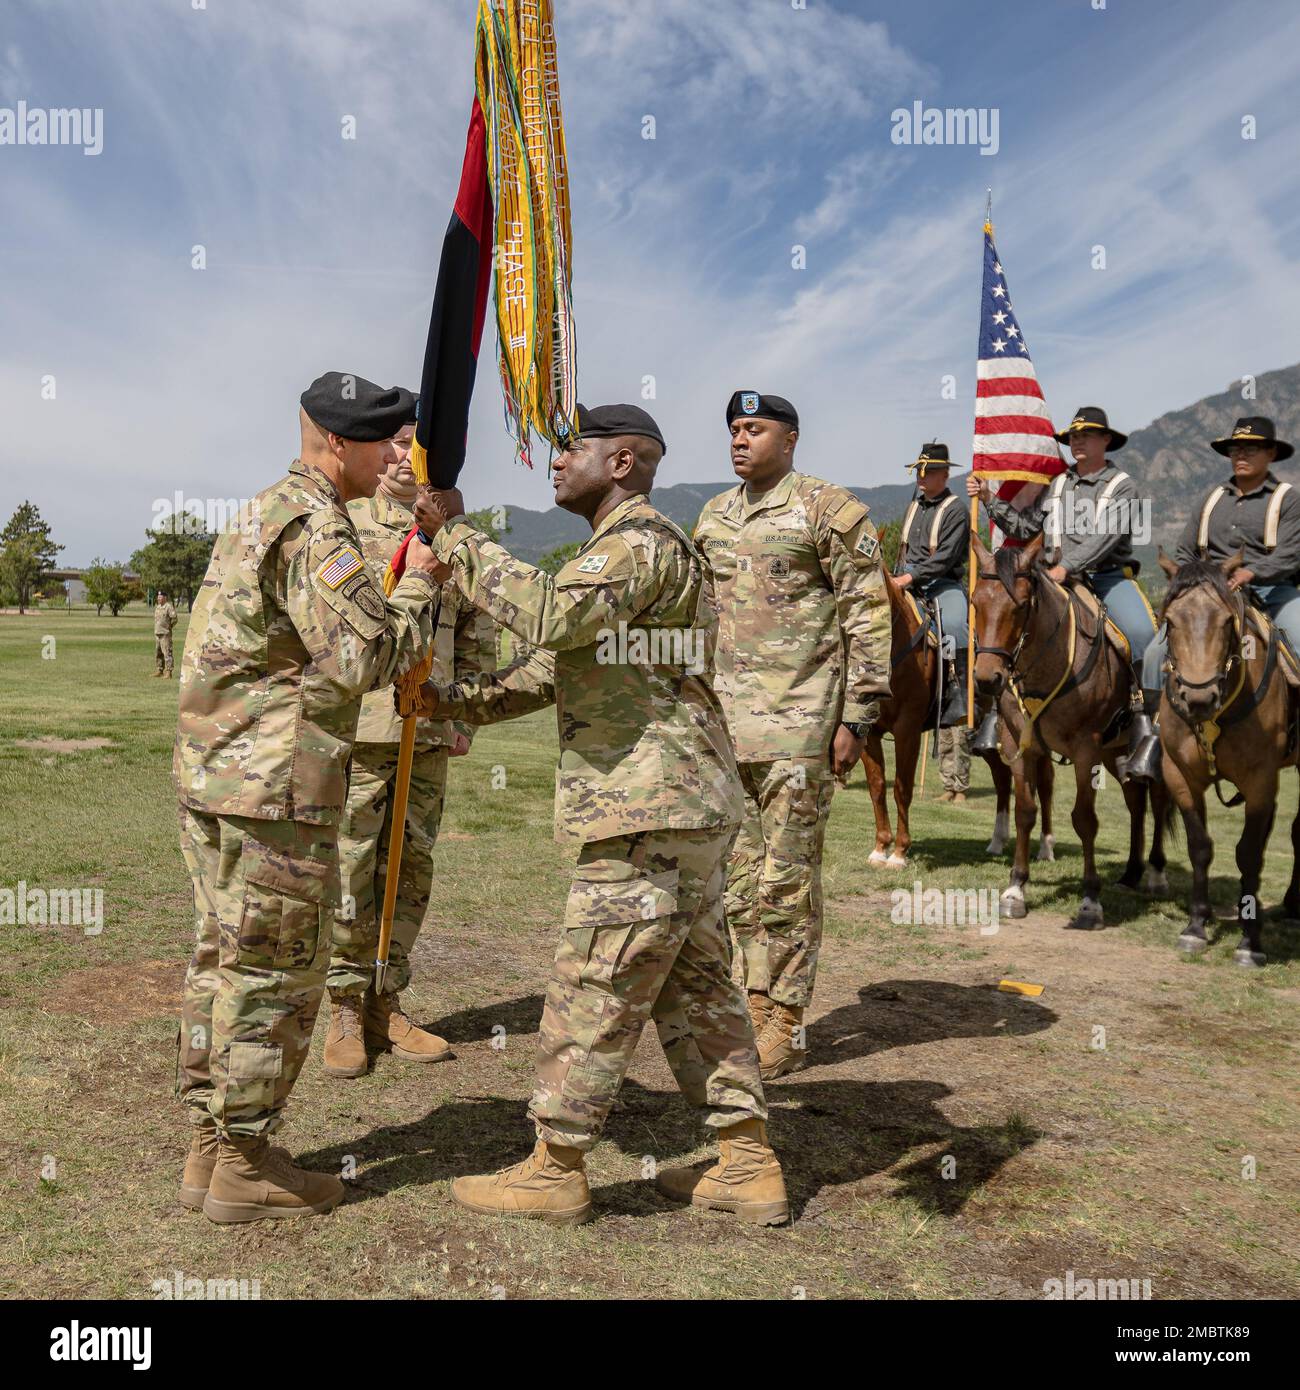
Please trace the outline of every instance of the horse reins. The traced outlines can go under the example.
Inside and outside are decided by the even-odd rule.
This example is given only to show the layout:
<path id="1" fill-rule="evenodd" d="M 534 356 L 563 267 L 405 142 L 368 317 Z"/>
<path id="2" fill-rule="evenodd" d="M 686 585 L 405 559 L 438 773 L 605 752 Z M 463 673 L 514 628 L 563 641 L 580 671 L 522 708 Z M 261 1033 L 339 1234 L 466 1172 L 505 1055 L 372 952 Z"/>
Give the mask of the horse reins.
<path id="1" fill-rule="evenodd" d="M 1028 674 L 1016 671 L 1037 608 L 1038 586 L 1043 577 L 1031 571 L 1023 576 L 1030 584 L 1029 612 L 1015 647 L 1010 651 L 1002 647 L 982 645 L 976 637 L 975 655 L 997 655 L 1007 663 L 1007 683 L 1024 717 L 1023 725 L 1016 756 L 1023 756 L 1033 739 L 1037 721 L 1052 703 L 1087 680 L 1098 658 L 1105 639 L 1105 615 L 1103 609 L 1096 633 L 1082 668 L 1075 673 L 1074 664 L 1077 651 L 1078 627 L 1075 596 L 1063 586 L 1058 585 L 1066 599 L 1069 618 L 1069 633 L 1067 659 L 1061 677 L 1045 696 L 1036 696 L 1024 690 L 1023 685 Z M 1006 583 L 998 572 L 979 570 L 976 577 Z M 1005 764 L 1014 761 L 1004 755 L 999 745 L 999 752 Z"/>
<path id="2" fill-rule="evenodd" d="M 1236 639 L 1236 650 L 1230 654 L 1224 671 L 1205 681 L 1192 682 L 1178 675 L 1177 684 L 1182 691 L 1199 691 L 1218 686 L 1221 695 L 1235 666 L 1237 674 L 1236 682 L 1226 699 L 1221 699 L 1211 719 L 1199 720 L 1192 715 L 1184 699 L 1179 699 L 1174 685 L 1176 673 L 1171 654 L 1164 664 L 1165 678 L 1164 693 L 1173 709 L 1193 731 L 1206 763 L 1208 773 L 1221 804 L 1229 807 L 1239 805 L 1245 799 L 1239 790 L 1229 801 L 1223 798 L 1215 754 L 1215 746 L 1223 728 L 1239 722 L 1255 709 L 1267 693 L 1276 663 L 1277 641 L 1276 625 L 1270 620 L 1265 665 L 1260 680 L 1244 703 L 1237 704 L 1245 685 L 1248 664 L 1243 653 L 1247 609 L 1245 599 L 1239 595 L 1239 606 L 1230 610 Z"/>

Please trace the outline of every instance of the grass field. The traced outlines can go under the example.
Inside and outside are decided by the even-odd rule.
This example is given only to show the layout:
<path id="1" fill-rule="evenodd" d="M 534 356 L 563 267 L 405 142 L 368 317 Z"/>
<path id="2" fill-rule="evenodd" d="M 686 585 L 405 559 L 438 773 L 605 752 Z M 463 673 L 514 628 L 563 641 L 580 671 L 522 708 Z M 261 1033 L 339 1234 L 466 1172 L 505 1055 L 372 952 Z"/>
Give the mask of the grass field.
<path id="1" fill-rule="evenodd" d="M 1289 871 L 1296 782 L 1288 776 L 1265 875 L 1267 968 L 1250 973 L 1232 964 L 1233 927 L 1194 961 L 1175 951 L 1189 886 L 1181 835 L 1171 848 L 1172 901 L 1158 904 L 1108 886 L 1106 932 L 1067 933 L 1079 866 L 1064 777 L 1057 780 L 1057 863 L 1033 865 L 1029 916 L 984 937 L 975 926 L 894 926 L 889 891 L 898 886 L 1001 888 L 1008 864 L 986 859 L 993 795 L 982 763 L 967 807 L 937 805 L 935 769 L 915 815 L 912 869 L 870 870 L 871 813 L 861 772 L 834 803 L 826 862 L 827 926 L 805 1070 L 769 1088 L 772 1136 L 785 1164 L 797 1220 L 786 1230 L 758 1230 L 668 1206 L 645 1178 L 646 1160 L 691 1161 L 706 1154 L 701 1132 L 677 1096 L 653 1035 L 647 1035 L 590 1171 L 599 1220 L 571 1230 L 480 1220 L 450 1203 L 446 1179 L 514 1161 L 532 1142 L 525 1115 L 541 996 L 566 894 L 569 855 L 550 839 L 554 722 L 547 713 L 485 731 L 453 770 L 434 901 L 416 953 L 411 1012 L 454 1041 L 457 1061 L 425 1070 L 381 1057 L 365 1079 L 332 1082 L 320 1071 L 321 1026 L 280 1137 L 311 1166 L 355 1170 L 347 1203 L 326 1219 L 219 1229 L 174 1202 L 187 1131 L 171 1093 L 179 992 L 190 939 L 190 890 L 177 845 L 171 761 L 176 685 L 152 678 L 149 614 L 135 608 L 116 619 L 84 613 L 0 617 L 0 887 L 102 887 L 105 928 L 0 927 L 0 1297 L 151 1296 L 159 1278 L 257 1279 L 262 1297 L 1041 1297 L 1047 1278 L 1150 1278 L 1153 1297 L 1294 1297 L 1300 1287 L 1296 934 L 1275 919 Z M 1237 813 L 1215 807 L 1215 902 L 1231 913 Z M 1127 837 L 1121 798 L 1113 785 L 1102 794 L 1102 863 L 1108 883 L 1120 870 Z M 1003 976 L 1045 984 L 1037 1000 L 997 992 Z M 492 765 L 507 768 L 507 789 L 491 791 Z"/>

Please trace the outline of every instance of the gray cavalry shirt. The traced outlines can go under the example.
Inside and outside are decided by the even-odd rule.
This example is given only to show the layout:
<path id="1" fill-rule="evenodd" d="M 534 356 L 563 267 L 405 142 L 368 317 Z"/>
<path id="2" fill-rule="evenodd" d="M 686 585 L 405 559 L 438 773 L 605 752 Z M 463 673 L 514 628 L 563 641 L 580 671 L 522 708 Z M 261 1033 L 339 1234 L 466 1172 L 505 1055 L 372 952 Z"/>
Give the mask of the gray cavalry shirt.
<path id="1" fill-rule="evenodd" d="M 1244 553 L 1244 565 L 1253 572 L 1257 585 L 1293 582 L 1300 571 L 1300 489 L 1292 489 L 1283 497 L 1278 523 L 1276 546 L 1270 551 L 1264 545 L 1265 520 L 1270 499 L 1281 481 L 1270 471 L 1259 487 L 1243 495 L 1238 492 L 1235 482 L 1229 479 L 1225 485 L 1227 489 L 1211 513 L 1208 531 L 1205 558 L 1221 561 L 1241 549 Z M 1200 557 L 1197 544 L 1201 514 L 1209 493 L 1199 501 L 1189 518 L 1176 550 L 1176 559 L 1181 564 Z"/>
<path id="2" fill-rule="evenodd" d="M 1132 544 L 1132 529 L 1140 496 L 1132 477 L 1126 477 L 1111 492 L 1100 517 L 1096 514 L 1101 494 L 1121 470 L 1108 458 L 1102 470 L 1081 478 L 1074 467 L 1068 468 L 1058 504 L 1054 506 L 1050 487 L 1022 511 L 993 496 L 986 505 L 992 521 L 1009 536 L 1028 542 L 1046 528 L 1045 545 L 1061 547 L 1060 562 L 1070 574 L 1106 571 L 1128 567 L 1136 572 Z M 1059 522 L 1048 516 L 1058 510 Z"/>
<path id="3" fill-rule="evenodd" d="M 935 581 L 948 579 L 963 583 L 968 554 L 970 529 L 968 499 L 956 498 L 939 519 L 939 531 L 935 548 L 931 552 L 930 543 L 936 513 L 953 494 L 947 487 L 934 500 L 918 494 L 909 529 L 900 538 L 900 552 L 894 573 L 911 572 L 915 586 L 922 590 Z"/>

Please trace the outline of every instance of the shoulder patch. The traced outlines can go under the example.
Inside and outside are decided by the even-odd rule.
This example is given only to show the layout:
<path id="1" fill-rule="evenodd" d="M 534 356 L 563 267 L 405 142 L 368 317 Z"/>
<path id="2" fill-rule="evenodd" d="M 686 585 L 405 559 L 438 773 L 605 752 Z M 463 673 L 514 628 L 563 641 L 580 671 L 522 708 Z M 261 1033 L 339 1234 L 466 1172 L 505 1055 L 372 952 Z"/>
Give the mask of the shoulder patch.
<path id="1" fill-rule="evenodd" d="M 371 582 L 368 575 L 359 575 L 354 577 L 343 592 L 345 597 L 349 598 L 369 616 L 378 621 L 384 621 L 386 617 L 386 605 L 381 595 Z"/>
<path id="2" fill-rule="evenodd" d="M 879 544 L 875 535 L 868 528 L 864 530 L 855 548 L 856 552 L 870 560 L 875 558 L 879 548 Z"/>
<path id="3" fill-rule="evenodd" d="M 829 511 L 826 517 L 826 525 L 843 535 L 851 530 L 869 516 L 869 507 L 851 495 L 847 495 Z"/>
<path id="4" fill-rule="evenodd" d="M 332 591 L 338 591 L 342 585 L 364 568 L 364 561 L 359 551 L 353 546 L 344 543 L 336 549 L 321 563 L 316 572 L 317 581 Z"/>
<path id="5" fill-rule="evenodd" d="M 609 553 L 598 553 L 584 557 L 576 566 L 577 572 L 585 574 L 599 574 L 605 567 L 609 558 Z"/>

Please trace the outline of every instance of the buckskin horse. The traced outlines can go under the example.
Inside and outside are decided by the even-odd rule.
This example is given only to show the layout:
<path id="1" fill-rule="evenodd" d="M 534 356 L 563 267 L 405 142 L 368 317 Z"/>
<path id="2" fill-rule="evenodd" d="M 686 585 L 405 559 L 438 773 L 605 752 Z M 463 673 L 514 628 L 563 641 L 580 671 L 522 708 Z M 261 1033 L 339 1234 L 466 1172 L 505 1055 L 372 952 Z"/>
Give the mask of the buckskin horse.
<path id="1" fill-rule="evenodd" d="M 937 710 L 938 647 L 927 641 L 924 613 L 886 573 L 892 625 L 890 697 L 880 702 L 880 717 L 872 727 L 861 754 L 875 815 L 876 841 L 868 862 L 879 867 L 903 868 L 911 842 L 909 818 L 922 739 Z M 988 758 L 997 796 L 994 834 L 986 850 L 991 855 L 1003 853 L 1012 788 L 1012 773 L 999 757 Z M 1037 789 L 1043 808 L 1043 830 L 1038 855 L 1039 860 L 1054 859 L 1051 812 L 1054 771 L 1049 759 L 1042 761 Z M 898 836 L 892 831 L 886 797 L 885 770 L 882 734 L 892 733 L 895 753 L 894 797 Z"/>
<path id="2" fill-rule="evenodd" d="M 1184 821 L 1193 875 L 1189 922 L 1179 937 L 1179 946 L 1194 953 L 1207 948 L 1206 925 L 1210 921 L 1209 870 L 1214 848 L 1208 829 L 1205 792 L 1211 784 L 1224 805 L 1244 804 L 1244 826 L 1235 851 L 1240 880 L 1237 920 L 1243 932 L 1233 959 L 1244 967 L 1264 966 L 1259 889 L 1264 852 L 1274 821 L 1280 769 L 1297 765 L 1297 697 L 1279 669 L 1281 654 L 1277 627 L 1228 584 L 1228 576 L 1244 562 L 1241 551 L 1221 562 L 1191 561 L 1180 568 L 1161 551 L 1159 563 L 1172 580 L 1160 614 L 1166 624 L 1168 651 L 1159 723 L 1165 784 Z M 1300 918 L 1300 812 L 1292 823 L 1293 867 L 1283 909 L 1287 918 Z M 1237 796 L 1225 802 L 1219 783 L 1225 779 L 1237 788 Z"/>
<path id="3" fill-rule="evenodd" d="M 1069 927 L 1094 930 L 1105 925 L 1096 860 L 1098 770 L 1104 768 L 1119 779 L 1117 760 L 1123 747 L 1115 738 L 1130 700 L 1131 666 L 1107 635 L 1099 603 L 1055 582 L 1048 574 L 1041 535 L 1021 549 L 1002 548 L 994 556 L 977 535 L 973 539 L 978 570 L 973 596 L 976 641 L 975 682 L 983 697 L 998 700 L 1003 758 L 1011 764 L 1015 789 L 1016 848 L 1009 883 L 1001 896 L 1004 915 L 1018 918 L 1027 915 L 1024 888 L 1029 879 L 1028 841 L 1037 817 L 1034 789 L 1039 784 L 1040 766 L 1056 754 L 1073 764 L 1077 791 L 1071 819 L 1083 849 L 1082 899 Z M 1129 858 L 1119 884 L 1152 892 L 1167 892 L 1163 838 L 1168 798 L 1161 786 L 1151 796 L 1154 826 L 1151 855 L 1143 874 L 1147 790 L 1144 784 L 1121 782 L 1130 820 Z"/>

